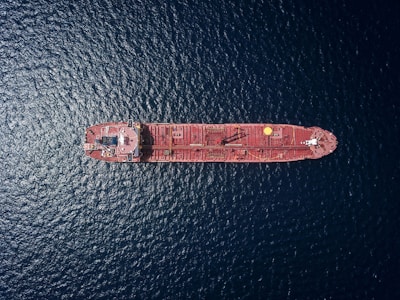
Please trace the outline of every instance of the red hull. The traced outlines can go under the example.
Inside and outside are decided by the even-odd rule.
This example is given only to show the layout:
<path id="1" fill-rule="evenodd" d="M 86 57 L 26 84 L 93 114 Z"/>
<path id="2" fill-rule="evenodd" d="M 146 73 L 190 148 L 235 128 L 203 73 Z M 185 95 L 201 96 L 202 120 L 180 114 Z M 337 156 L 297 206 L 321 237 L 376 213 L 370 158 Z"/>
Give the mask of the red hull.
<path id="1" fill-rule="evenodd" d="M 307 127 L 283 124 L 176 124 L 154 123 L 110 122 L 92 126 L 86 129 L 86 142 L 84 148 L 87 156 L 97 159 L 112 162 L 284 162 L 308 159 L 317 159 L 329 154 L 335 150 L 337 145 L 336 137 L 331 133 L 318 127 Z"/>

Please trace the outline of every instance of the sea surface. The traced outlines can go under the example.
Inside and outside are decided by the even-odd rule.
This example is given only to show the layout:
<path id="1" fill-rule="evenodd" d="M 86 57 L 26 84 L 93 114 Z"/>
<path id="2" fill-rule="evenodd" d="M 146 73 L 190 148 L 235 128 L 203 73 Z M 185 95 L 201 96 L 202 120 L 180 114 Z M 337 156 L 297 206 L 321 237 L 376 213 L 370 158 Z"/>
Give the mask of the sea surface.
<path id="1" fill-rule="evenodd" d="M 400 6 L 397 1 L 243 1 L 57 0 L 1 0 L 0 8 L 0 299 L 400 299 Z M 82 148 L 86 127 L 100 122 L 124 121 L 130 118 L 141 122 L 258 123 L 286 123 L 320 127 L 332 131 L 339 139 L 339 146 L 333 154 L 319 160 L 272 164 L 175 163 L 111 164 L 86 158 Z"/>

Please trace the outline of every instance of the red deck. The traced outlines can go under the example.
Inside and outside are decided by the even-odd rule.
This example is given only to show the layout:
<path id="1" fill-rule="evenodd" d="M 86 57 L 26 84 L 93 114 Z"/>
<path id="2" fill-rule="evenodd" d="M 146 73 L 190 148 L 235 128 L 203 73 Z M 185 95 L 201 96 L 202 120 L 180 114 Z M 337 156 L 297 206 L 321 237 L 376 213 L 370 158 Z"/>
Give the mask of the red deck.
<path id="1" fill-rule="evenodd" d="M 306 127 L 283 124 L 178 124 L 121 122 L 115 123 L 109 123 L 97 124 L 86 129 L 85 154 L 93 158 L 113 162 L 283 162 L 307 159 L 316 159 L 329 154 L 335 150 L 337 145 L 336 137 L 331 133 L 318 127 Z"/>

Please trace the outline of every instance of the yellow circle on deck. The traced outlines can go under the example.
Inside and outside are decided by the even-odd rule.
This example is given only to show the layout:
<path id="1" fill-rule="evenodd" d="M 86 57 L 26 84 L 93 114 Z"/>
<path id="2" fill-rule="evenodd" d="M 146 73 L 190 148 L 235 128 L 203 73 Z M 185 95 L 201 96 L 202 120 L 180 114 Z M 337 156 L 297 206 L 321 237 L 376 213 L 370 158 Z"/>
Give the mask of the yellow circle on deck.
<path id="1" fill-rule="evenodd" d="M 263 130 L 264 135 L 267 135 L 268 136 L 272 134 L 273 130 L 271 127 L 265 127 Z"/>

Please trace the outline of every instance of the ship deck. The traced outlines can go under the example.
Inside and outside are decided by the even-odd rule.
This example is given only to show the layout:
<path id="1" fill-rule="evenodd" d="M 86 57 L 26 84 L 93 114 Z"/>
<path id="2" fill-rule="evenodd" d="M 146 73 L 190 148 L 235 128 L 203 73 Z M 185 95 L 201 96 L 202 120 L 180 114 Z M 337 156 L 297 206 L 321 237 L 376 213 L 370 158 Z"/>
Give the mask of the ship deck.
<path id="1" fill-rule="evenodd" d="M 263 133 L 263 129 L 268 127 L 262 124 L 220 124 L 216 125 L 202 124 L 152 124 L 148 125 L 144 125 L 142 134 L 143 142 L 142 147 L 143 157 L 143 161 L 213 161 L 232 162 L 245 161 L 249 162 L 256 161 L 261 161 L 298 160 L 313 154 L 308 147 L 299 143 L 298 141 L 308 139 L 311 133 L 292 126 L 274 126 L 273 133 L 268 136 Z"/>

